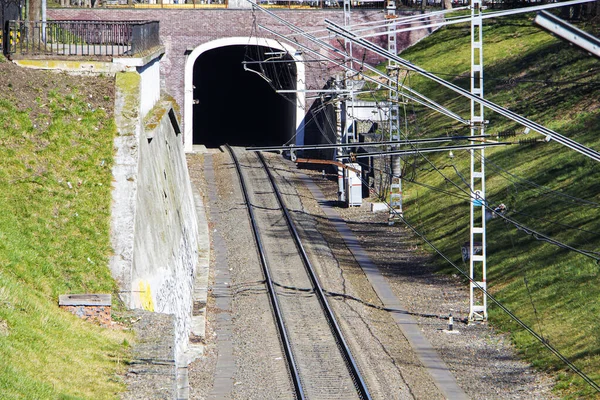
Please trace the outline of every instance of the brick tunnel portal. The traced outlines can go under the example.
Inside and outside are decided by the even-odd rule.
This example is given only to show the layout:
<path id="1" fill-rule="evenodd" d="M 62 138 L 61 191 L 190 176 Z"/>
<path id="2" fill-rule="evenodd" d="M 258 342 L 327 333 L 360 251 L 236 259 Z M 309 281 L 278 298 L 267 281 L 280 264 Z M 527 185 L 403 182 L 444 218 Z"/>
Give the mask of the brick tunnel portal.
<path id="1" fill-rule="evenodd" d="M 193 71 L 193 144 L 202 144 L 208 147 L 217 147 L 226 143 L 239 146 L 258 145 L 280 145 L 295 137 L 297 122 L 297 94 L 277 94 L 276 89 L 295 90 L 297 82 L 297 65 L 289 54 L 279 49 L 256 45 L 228 45 L 208 50 L 199 55 L 194 64 Z"/>

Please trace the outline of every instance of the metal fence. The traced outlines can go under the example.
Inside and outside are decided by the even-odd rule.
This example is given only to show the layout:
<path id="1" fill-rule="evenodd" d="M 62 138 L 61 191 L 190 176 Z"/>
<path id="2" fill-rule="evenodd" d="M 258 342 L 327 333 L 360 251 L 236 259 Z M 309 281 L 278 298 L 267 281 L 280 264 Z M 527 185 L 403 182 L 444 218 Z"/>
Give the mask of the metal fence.
<path id="1" fill-rule="evenodd" d="M 343 0 L 257 0 L 256 2 L 262 6 L 267 8 L 271 7 L 278 8 L 276 7 L 287 8 L 334 8 L 343 9 Z M 386 0 L 351 0 L 350 3 L 352 9 L 362 8 L 367 9 L 383 9 L 386 5 Z"/>
<path id="2" fill-rule="evenodd" d="M 228 8 L 228 0 L 50 0 L 61 7 L 94 8 L 142 8 L 146 9 L 159 8 L 194 9 L 195 8 Z M 336 8 L 342 10 L 343 8 L 343 0 L 255 0 L 257 4 L 269 8 L 306 9 Z M 374 9 L 383 9 L 386 5 L 386 0 L 351 0 L 351 5 L 353 9 L 357 8 Z"/>
<path id="3" fill-rule="evenodd" d="M 45 55 L 60 56 L 84 56 L 88 57 L 117 56 L 134 56 L 159 45 L 159 21 L 14 21 L 10 21 L 8 31 L 9 40 L 6 44 L 9 55 L 41 56 Z"/>

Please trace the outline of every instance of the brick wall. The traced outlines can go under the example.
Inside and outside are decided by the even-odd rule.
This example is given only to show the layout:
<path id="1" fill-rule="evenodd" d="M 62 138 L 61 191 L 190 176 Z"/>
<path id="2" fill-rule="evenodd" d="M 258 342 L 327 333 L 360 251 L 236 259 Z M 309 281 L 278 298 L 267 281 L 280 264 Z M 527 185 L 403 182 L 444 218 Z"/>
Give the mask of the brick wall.
<path id="1" fill-rule="evenodd" d="M 73 314 L 85 320 L 92 322 L 97 323 L 104 326 L 110 326 L 111 322 L 111 306 L 93 306 L 80 305 L 76 306 L 60 306 L 60 308 Z"/>
<path id="2" fill-rule="evenodd" d="M 173 96 L 183 110 L 184 92 L 184 70 L 186 58 L 186 51 L 190 51 L 202 44 L 221 38 L 241 36 L 245 37 L 258 36 L 269 38 L 270 37 L 265 31 L 258 31 L 258 23 L 270 27 L 277 31 L 285 31 L 270 17 L 261 12 L 249 10 L 217 9 L 71 9 L 48 9 L 48 18 L 63 20 L 159 20 L 161 40 L 167 51 L 161 62 L 161 73 L 164 89 Z M 297 26 L 309 30 L 313 28 L 323 28 L 325 18 L 339 23 L 343 23 L 343 12 L 339 10 L 279 10 L 277 14 Z M 323 75 L 322 69 L 308 66 L 306 73 L 307 88 L 322 88 L 329 77 Z M 352 23 L 358 23 L 383 19 L 383 10 L 355 10 L 352 14 Z M 405 48 L 427 34 L 424 30 L 399 34 L 397 38 L 398 51 Z M 373 64 L 380 60 L 367 56 L 366 61 Z M 378 43 L 386 47 L 385 37 Z"/>
<path id="3" fill-rule="evenodd" d="M 110 326 L 111 322 L 111 294 L 68 294 L 68 295 L 59 295 L 59 306 L 61 309 L 71 313 L 85 320 L 97 323 L 104 326 Z"/>

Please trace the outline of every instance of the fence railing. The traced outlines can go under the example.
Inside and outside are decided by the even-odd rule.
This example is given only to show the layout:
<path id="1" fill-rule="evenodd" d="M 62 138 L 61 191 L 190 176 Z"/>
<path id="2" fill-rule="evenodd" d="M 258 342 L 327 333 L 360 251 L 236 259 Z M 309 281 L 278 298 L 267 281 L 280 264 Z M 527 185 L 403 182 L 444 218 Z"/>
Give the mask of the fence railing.
<path id="1" fill-rule="evenodd" d="M 343 9 L 343 0 L 257 0 L 256 3 L 267 8 L 312 8 Z M 351 0 L 351 8 L 354 9 L 360 8 L 371 9 L 383 9 L 386 5 L 386 0 Z"/>
<path id="2" fill-rule="evenodd" d="M 100 57 L 107 56 L 136 56 L 160 44 L 159 21 L 18 21 L 10 21 L 8 31 L 7 54 L 14 55 L 40 56 L 44 55 Z"/>
<path id="3" fill-rule="evenodd" d="M 179 9 L 208 8 L 228 8 L 229 0 L 119 0 L 51 0 L 61 7 L 94 8 L 175 8 Z M 263 7 L 273 8 L 307 9 L 336 8 L 341 10 L 343 7 L 343 0 L 254 0 Z M 385 8 L 386 4 L 386 0 L 352 0 L 352 8 L 381 9 Z"/>

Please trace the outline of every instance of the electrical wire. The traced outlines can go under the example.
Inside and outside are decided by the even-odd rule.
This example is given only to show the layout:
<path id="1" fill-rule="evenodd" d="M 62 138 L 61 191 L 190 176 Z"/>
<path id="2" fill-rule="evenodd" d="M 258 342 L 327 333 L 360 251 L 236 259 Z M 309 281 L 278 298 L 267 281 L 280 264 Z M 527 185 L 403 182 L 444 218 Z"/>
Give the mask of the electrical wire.
<path id="1" fill-rule="evenodd" d="M 521 223 L 505 215 L 496 213 L 507 222 L 511 224 L 524 233 L 533 237 L 537 240 L 546 242 L 554 245 L 558 247 L 572 251 L 590 258 L 600 263 L 600 253 L 592 251 L 578 249 L 561 242 L 533 229 L 528 227 Z M 468 190 L 468 191 L 462 188 L 451 180 L 430 161 L 428 157 L 421 155 L 444 179 L 446 181 L 451 183 L 458 189 L 470 198 L 473 198 L 474 192 L 470 185 L 454 166 L 454 169 L 461 180 Z M 494 212 L 493 208 L 488 205 L 487 199 L 483 199 L 483 204 L 486 209 L 491 212 Z"/>
<path id="2" fill-rule="evenodd" d="M 549 86 L 558 86 L 567 85 L 593 87 L 600 87 L 600 82 L 581 82 L 574 80 L 547 80 L 549 79 L 542 80 L 518 78 L 499 78 L 491 76 L 487 73 L 486 76 L 486 82 L 492 81 L 496 82 L 500 82 L 506 85 L 513 86 L 520 83 L 540 83 Z M 429 71 L 433 74 L 440 76 L 444 76 L 455 79 L 468 79 L 473 77 L 469 74 L 467 75 L 463 74 L 454 74 L 446 72 L 436 71 Z M 600 69 L 594 67 L 584 78 L 588 76 L 596 76 L 600 73 Z"/>
<path id="3" fill-rule="evenodd" d="M 440 250 L 424 235 L 420 232 L 410 223 L 406 220 L 402 214 L 393 209 L 389 203 L 385 202 L 389 210 L 415 234 L 419 237 L 426 243 L 448 263 L 462 275 L 467 279 L 478 289 L 482 291 L 485 295 L 514 321 L 529 333 L 545 347 L 564 363 L 573 371 L 597 391 L 600 392 L 600 387 L 597 383 L 581 370 L 557 349 L 553 346 L 547 340 L 519 318 L 476 281 L 469 276 L 465 271 L 458 266 L 451 260 Z"/>
<path id="4" fill-rule="evenodd" d="M 508 217 L 504 215 L 497 213 L 498 216 L 511 224 L 517 228 L 517 230 L 521 231 L 528 235 L 529 235 L 540 241 L 543 241 L 554 245 L 558 247 L 572 251 L 584 256 L 590 258 L 594 260 L 600 264 L 600 252 L 581 250 L 568 245 L 552 238 L 533 229 L 527 227 L 519 222 Z"/>
<path id="5" fill-rule="evenodd" d="M 575 203 L 579 203 L 585 205 L 596 208 L 600 207 L 599 203 L 583 199 L 560 192 L 554 190 L 538 184 L 532 181 L 520 177 L 503 168 L 489 158 L 476 154 L 480 159 L 485 162 L 486 166 L 490 167 L 500 174 L 508 175 L 510 178 L 504 178 L 514 183 L 519 183 L 524 186 L 527 185 L 537 190 L 539 194 L 546 195 L 551 194 L 559 198 L 565 198 Z"/>
<path id="6" fill-rule="evenodd" d="M 422 235 L 399 213 L 392 209 L 390 210 L 401 220 L 416 234 L 429 245 L 448 262 L 464 276 L 466 277 L 491 300 L 496 304 L 514 320 L 537 339 L 554 354 L 571 368 L 575 372 L 599 392 L 600 387 L 590 378 L 581 371 L 542 337 L 516 316 L 475 281 L 468 276 L 461 268 L 457 266 L 434 246 L 426 237 Z M 499 215 L 506 220 L 514 224 L 517 228 L 522 230 L 538 239 L 547 241 L 554 244 L 559 245 L 587 256 L 600 260 L 587 252 L 576 249 L 554 240 L 540 233 L 525 227 L 522 225 L 511 220 L 500 214 Z M 436 167 L 426 158 L 434 168 Z M 469 187 L 469 191 L 472 192 L 472 188 Z M 436 170 L 441 173 L 442 171 Z M 471 198 L 470 194 L 467 195 Z"/>
<path id="7" fill-rule="evenodd" d="M 534 238 L 539 241 L 543 241 L 561 248 L 572 251 L 579 254 L 592 259 L 598 263 L 600 263 L 600 252 L 585 250 L 581 250 L 552 238 L 549 236 L 526 226 L 520 222 L 513 219 L 504 214 L 496 213 L 493 208 L 488 205 L 487 199 L 483 199 L 483 204 L 484 208 L 505 220 L 506 222 L 511 224 L 520 231 Z M 459 172 L 459 177 L 467 189 L 463 188 L 450 179 L 441 171 L 426 156 L 421 154 L 421 155 L 434 169 L 438 173 L 443 177 L 445 181 L 450 183 L 466 196 L 469 199 L 473 199 L 474 191 Z M 387 171 L 382 171 L 384 174 L 388 175 Z"/>
<path id="8" fill-rule="evenodd" d="M 269 48 L 266 50 L 275 53 L 275 56 L 270 58 L 265 57 L 265 50 L 258 49 L 256 46 L 249 43 L 245 50 L 244 65 L 245 69 L 259 74 L 270 85 L 273 90 L 278 91 L 282 89 L 290 89 L 295 87 L 295 77 L 290 68 L 281 67 L 280 62 L 289 61 L 290 66 L 294 61 L 287 52 L 281 52 L 281 50 Z M 311 117 L 304 121 L 305 126 L 314 121 L 315 125 L 322 136 L 325 140 L 331 143 L 331 139 L 328 136 L 325 127 L 320 124 L 317 116 L 322 112 L 326 123 L 331 129 L 335 130 L 335 123 L 332 121 L 328 111 L 328 106 L 335 101 L 332 97 L 329 101 L 322 101 L 322 103 L 316 110 L 313 106 L 309 110 Z M 282 93 L 278 93 L 287 100 L 297 106 L 298 99 L 295 93 Z M 324 77 L 329 76 L 330 66 L 323 63 L 318 63 L 318 67 L 323 71 L 316 75 Z M 253 20 L 252 29 L 250 37 L 254 36 L 257 31 L 255 8 L 253 8 Z M 296 131 L 292 138 L 289 139 L 286 144 L 292 143 L 300 132 Z M 258 71 L 251 68 L 253 64 L 258 65 Z M 285 48 L 280 41 L 276 39 L 281 48 Z M 306 104 L 302 107 L 306 111 Z M 269 61 L 275 61 L 278 63 L 272 63 Z M 278 52 L 282 53 L 279 55 L 276 54 Z"/>
<path id="9" fill-rule="evenodd" d="M 567 224 L 562 223 L 558 221 L 528 214 L 521 211 L 515 210 L 511 210 L 511 213 L 519 214 L 520 215 L 542 221 L 554 225 L 560 226 L 561 228 L 565 228 L 576 231 L 592 234 L 596 236 L 596 237 L 600 237 L 600 232 L 591 231 Z"/>
<path id="10" fill-rule="evenodd" d="M 548 219 L 535 216 L 516 210 L 512 209 L 510 214 L 518 214 L 555 225 L 561 226 L 561 227 L 582 232 L 589 233 L 596 235 L 600 235 L 600 233 L 583 229 L 570 225 L 559 222 L 555 220 Z M 592 251 L 584 250 L 574 250 L 578 252 L 580 251 L 586 254 L 592 255 L 592 256 L 596 261 L 600 261 L 596 259 L 595 255 L 600 255 L 600 253 Z M 468 185 L 465 180 L 457 169 L 455 168 L 457 175 L 460 176 L 464 183 Z M 560 247 L 566 248 L 567 245 L 561 244 L 559 245 L 560 242 L 556 241 L 558 243 L 553 243 Z M 518 222 L 511 218 L 510 220 L 513 224 Z M 556 194 L 561 194 L 560 192 L 556 192 L 552 191 Z M 539 233 L 535 233 L 535 235 L 540 235 Z M 518 226 L 517 229 L 522 230 Z"/>

